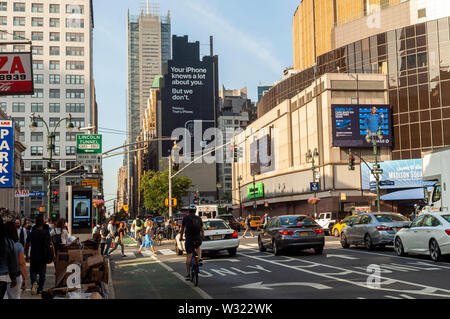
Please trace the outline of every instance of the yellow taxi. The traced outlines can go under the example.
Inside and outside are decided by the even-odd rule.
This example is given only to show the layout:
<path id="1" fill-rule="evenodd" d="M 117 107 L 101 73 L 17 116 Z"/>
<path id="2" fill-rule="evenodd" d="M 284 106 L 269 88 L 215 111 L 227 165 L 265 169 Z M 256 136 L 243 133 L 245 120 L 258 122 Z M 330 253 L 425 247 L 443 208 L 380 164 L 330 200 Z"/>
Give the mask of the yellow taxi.
<path id="1" fill-rule="evenodd" d="M 262 225 L 261 218 L 263 217 L 256 216 L 252 216 L 250 222 L 250 227 L 256 229 L 260 228 Z"/>
<path id="2" fill-rule="evenodd" d="M 340 237 L 341 233 L 343 228 L 347 226 L 347 224 L 349 221 L 353 221 L 358 217 L 360 217 L 357 215 L 352 215 L 345 218 L 339 222 L 335 224 L 335 225 L 332 229 L 331 234 L 335 236 L 336 237 Z"/>

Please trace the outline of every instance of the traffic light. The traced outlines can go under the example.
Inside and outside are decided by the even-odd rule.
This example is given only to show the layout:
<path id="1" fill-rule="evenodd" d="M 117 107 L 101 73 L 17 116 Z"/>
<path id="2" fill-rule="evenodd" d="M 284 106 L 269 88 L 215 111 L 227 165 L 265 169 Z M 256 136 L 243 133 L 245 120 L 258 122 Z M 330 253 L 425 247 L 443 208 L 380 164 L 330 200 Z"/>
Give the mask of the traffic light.
<path id="1" fill-rule="evenodd" d="M 233 155 L 234 163 L 237 163 L 239 160 L 238 148 L 236 147 L 234 147 L 233 150 Z"/>
<path id="2" fill-rule="evenodd" d="M 197 193 L 195 193 L 194 196 L 194 204 L 197 205 L 199 204 L 199 197 Z"/>
<path id="3" fill-rule="evenodd" d="M 57 203 L 59 198 L 59 193 L 56 189 L 53 193 L 52 200 L 53 198 L 53 203 Z"/>
<path id="4" fill-rule="evenodd" d="M 351 153 L 349 156 L 349 169 L 350 171 L 354 171 L 355 169 L 355 155 L 354 157 Z"/>

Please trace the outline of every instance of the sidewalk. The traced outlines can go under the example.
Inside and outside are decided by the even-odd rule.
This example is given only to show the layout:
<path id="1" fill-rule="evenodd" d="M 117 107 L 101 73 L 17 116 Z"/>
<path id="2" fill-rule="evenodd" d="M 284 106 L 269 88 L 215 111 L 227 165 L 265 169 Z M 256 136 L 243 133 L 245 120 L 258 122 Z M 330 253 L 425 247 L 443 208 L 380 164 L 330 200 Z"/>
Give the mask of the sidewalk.
<path id="1" fill-rule="evenodd" d="M 55 285 L 55 269 L 53 264 L 49 264 L 51 265 L 47 265 L 46 279 L 45 281 L 44 290 L 47 289 L 53 288 Z M 27 274 L 28 278 L 27 283 L 27 290 L 25 290 L 22 294 L 21 299 L 42 299 L 40 295 L 31 295 L 31 283 L 29 267 L 29 263 L 27 263 Z"/>

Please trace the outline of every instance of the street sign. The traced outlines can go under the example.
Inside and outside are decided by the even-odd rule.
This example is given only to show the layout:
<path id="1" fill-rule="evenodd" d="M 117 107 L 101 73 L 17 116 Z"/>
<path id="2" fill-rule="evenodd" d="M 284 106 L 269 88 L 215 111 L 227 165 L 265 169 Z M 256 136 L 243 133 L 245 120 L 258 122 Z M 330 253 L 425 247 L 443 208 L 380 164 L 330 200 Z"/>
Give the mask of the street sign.
<path id="1" fill-rule="evenodd" d="M 57 172 L 57 170 L 55 169 L 47 168 L 45 169 L 44 170 L 44 174 L 56 174 Z"/>
<path id="2" fill-rule="evenodd" d="M 98 188 L 99 186 L 99 181 L 97 180 L 82 180 L 82 186 L 85 187 L 93 187 Z"/>
<path id="3" fill-rule="evenodd" d="M 96 173 L 84 173 L 80 175 L 80 178 L 83 180 L 98 179 L 100 178 L 100 174 Z"/>
<path id="4" fill-rule="evenodd" d="M 320 189 L 320 183 L 318 182 L 311 182 L 310 185 L 311 192 L 318 192 Z"/>
<path id="5" fill-rule="evenodd" d="M 46 192 L 38 191 L 30 191 L 29 193 L 29 197 L 46 197 L 47 195 L 47 193 Z"/>
<path id="6" fill-rule="evenodd" d="M 34 95 L 31 52 L 24 52 L 22 53 L 0 53 L 0 95 Z"/>
<path id="7" fill-rule="evenodd" d="M 18 198 L 25 197 L 29 197 L 30 192 L 27 190 L 16 190 L 15 193 L 15 197 Z"/>
<path id="8" fill-rule="evenodd" d="M 102 156 L 103 155 L 94 153 L 92 154 L 77 154 L 76 158 L 78 166 L 79 165 L 88 166 L 92 166 L 101 167 L 102 165 Z"/>
<path id="9" fill-rule="evenodd" d="M 0 188 L 14 188 L 14 128 L 14 120 L 0 120 Z M 1 59 L 0 62 L 1 65 Z"/>
<path id="10" fill-rule="evenodd" d="M 102 135 L 85 135 L 80 134 L 78 135 L 77 136 L 77 154 L 101 154 L 102 152 Z"/>
<path id="11" fill-rule="evenodd" d="M 177 207 L 178 204 L 177 199 L 174 198 L 170 199 L 167 198 L 165 201 L 165 206 L 168 207 L 173 207 L 171 208 Z"/>

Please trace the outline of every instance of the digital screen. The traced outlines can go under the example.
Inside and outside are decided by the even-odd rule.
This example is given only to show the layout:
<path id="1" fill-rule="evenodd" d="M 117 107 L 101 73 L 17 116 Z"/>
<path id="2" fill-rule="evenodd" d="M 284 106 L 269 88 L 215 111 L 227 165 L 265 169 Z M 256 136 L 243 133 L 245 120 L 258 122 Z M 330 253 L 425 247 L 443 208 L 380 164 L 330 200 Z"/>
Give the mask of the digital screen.
<path id="1" fill-rule="evenodd" d="M 265 136 L 257 140 L 250 145 L 250 167 L 252 175 L 258 175 L 267 173 L 275 170 L 274 149 L 274 142 L 273 138 L 269 135 L 265 135 Z"/>
<path id="2" fill-rule="evenodd" d="M 373 147 L 372 136 L 376 137 L 377 145 L 381 147 L 392 147 L 393 143 L 392 130 L 391 109 L 389 105 L 332 105 L 333 147 Z M 367 140 L 368 135 L 371 138 Z"/>
<path id="3" fill-rule="evenodd" d="M 92 224 L 92 192 L 78 192 L 74 191 L 73 198 L 72 204 L 73 203 L 72 213 L 73 227 L 76 228 L 89 228 Z"/>

